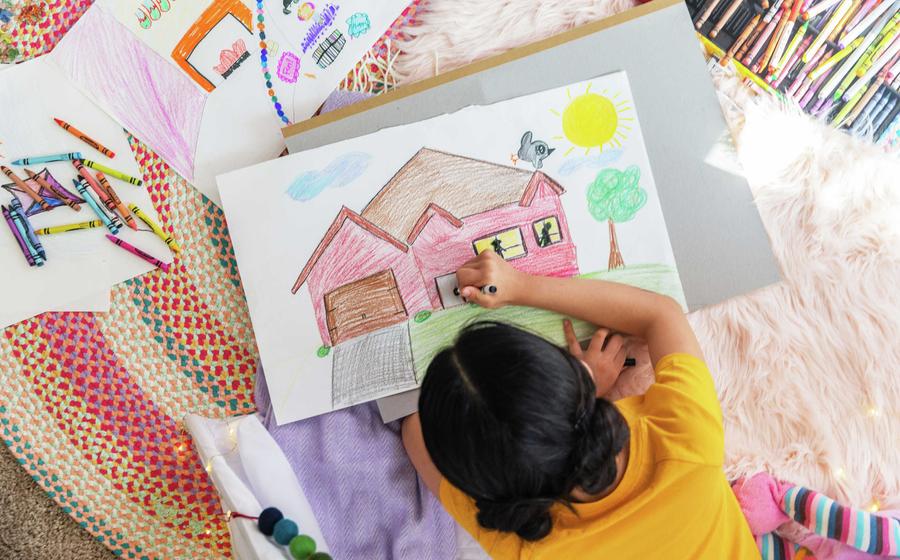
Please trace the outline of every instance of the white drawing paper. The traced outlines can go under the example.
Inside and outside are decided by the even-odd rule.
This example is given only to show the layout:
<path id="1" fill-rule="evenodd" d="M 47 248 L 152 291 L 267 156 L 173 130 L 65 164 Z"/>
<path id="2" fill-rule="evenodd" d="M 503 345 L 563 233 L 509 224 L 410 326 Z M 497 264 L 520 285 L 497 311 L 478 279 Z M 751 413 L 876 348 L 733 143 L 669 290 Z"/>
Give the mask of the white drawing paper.
<path id="1" fill-rule="evenodd" d="M 407 6 L 403 0 L 383 0 L 377 3 L 352 0 L 324 2 L 229 0 L 100 0 L 86 12 L 50 55 L 68 78 L 130 131 L 156 151 L 176 171 L 217 204 L 216 175 L 276 157 L 285 149 L 280 127 L 311 117 L 329 94 Z"/>
<path id="2" fill-rule="evenodd" d="M 489 311 L 467 305 L 454 294 L 456 268 L 480 252 L 492 248 L 521 271 L 560 276 L 581 275 L 629 283 L 684 299 L 643 140 L 626 74 L 622 72 L 486 106 L 479 106 L 306 151 L 221 176 L 219 186 L 277 420 L 285 423 L 416 387 L 434 354 L 453 340 L 460 327 L 481 317 L 523 324 L 562 344 L 561 318 L 550 313 L 513 307 Z M 587 336 L 591 326 L 577 323 L 579 336 Z"/>
<path id="3" fill-rule="evenodd" d="M 69 161 L 18 166 L 11 163 L 25 157 L 81 151 L 83 157 L 139 178 L 141 173 L 128 144 L 127 135 L 117 123 L 77 90 L 45 56 L 16 66 L 0 73 L 0 107 L 6 108 L 0 126 L 0 163 L 10 168 L 22 179 L 26 179 L 25 166 L 42 176 L 47 173 L 71 194 L 81 199 L 72 182 L 78 173 Z M 48 255 L 46 265 L 30 267 L 5 221 L 0 224 L 0 262 L 4 271 L 0 278 L 0 326 L 6 326 L 48 310 L 71 309 L 72 302 L 97 296 L 112 286 L 153 269 L 152 265 L 114 245 L 105 238 L 106 227 L 37 237 Z M 15 196 L 30 214 L 29 219 L 35 229 L 85 222 L 98 219 L 89 206 L 82 203 L 78 212 L 64 205 L 54 205 L 50 211 L 41 211 L 29 196 L 17 189 L 5 175 L 0 174 L 0 203 L 6 207 Z M 167 262 L 172 260 L 166 245 L 138 220 L 139 232 L 123 226 L 119 233 L 120 238 Z M 159 221 L 146 189 L 129 184 L 108 175 L 108 179 L 125 205 L 133 203 L 154 220 Z M 116 158 L 110 159 L 61 128 L 53 120 L 54 116 L 72 124 L 115 152 Z M 29 181 L 30 186 L 41 188 Z"/>

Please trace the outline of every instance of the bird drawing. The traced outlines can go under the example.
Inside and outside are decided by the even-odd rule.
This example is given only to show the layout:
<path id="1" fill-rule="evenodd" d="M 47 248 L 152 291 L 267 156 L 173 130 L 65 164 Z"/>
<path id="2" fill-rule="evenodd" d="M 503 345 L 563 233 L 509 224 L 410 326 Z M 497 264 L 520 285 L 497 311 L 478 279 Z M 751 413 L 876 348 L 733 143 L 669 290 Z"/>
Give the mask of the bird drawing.
<path id="1" fill-rule="evenodd" d="M 540 140 L 532 141 L 533 136 L 531 131 L 526 131 L 522 137 L 517 155 L 511 158 L 515 164 L 520 160 L 531 162 L 535 169 L 540 169 L 543 165 L 543 160 L 555 151 L 555 148 L 550 148 L 546 142 Z"/>

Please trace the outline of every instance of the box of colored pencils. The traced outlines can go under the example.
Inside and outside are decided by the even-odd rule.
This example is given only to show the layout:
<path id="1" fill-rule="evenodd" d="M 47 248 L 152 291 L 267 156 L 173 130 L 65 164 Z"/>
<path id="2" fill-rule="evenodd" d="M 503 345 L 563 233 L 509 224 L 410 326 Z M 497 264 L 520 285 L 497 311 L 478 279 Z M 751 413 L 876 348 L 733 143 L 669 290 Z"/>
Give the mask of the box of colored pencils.
<path id="1" fill-rule="evenodd" d="M 869 138 L 890 150 L 900 149 L 900 0 L 686 0 L 696 28 L 707 50 L 721 65 L 734 67 L 752 87 L 795 103 L 807 112 L 853 134 Z"/>

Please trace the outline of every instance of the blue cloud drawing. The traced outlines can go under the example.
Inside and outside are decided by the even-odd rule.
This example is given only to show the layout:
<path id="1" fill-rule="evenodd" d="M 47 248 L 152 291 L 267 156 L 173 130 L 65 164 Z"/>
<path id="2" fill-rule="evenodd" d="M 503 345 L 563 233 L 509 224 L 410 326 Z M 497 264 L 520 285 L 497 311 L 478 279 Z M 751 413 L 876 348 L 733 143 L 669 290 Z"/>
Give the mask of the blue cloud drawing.
<path id="1" fill-rule="evenodd" d="M 611 164 L 618 160 L 622 155 L 622 149 L 604 150 L 599 154 L 566 159 L 564 163 L 559 168 L 558 173 L 563 176 L 571 175 L 583 167 L 587 167 L 593 169 L 598 169 Z"/>
<path id="2" fill-rule="evenodd" d="M 371 155 L 361 152 L 350 152 L 337 158 L 327 165 L 324 169 L 305 172 L 296 178 L 286 192 L 293 200 L 303 202 L 311 200 L 329 188 L 337 188 L 347 186 L 363 174 L 371 159 Z"/>

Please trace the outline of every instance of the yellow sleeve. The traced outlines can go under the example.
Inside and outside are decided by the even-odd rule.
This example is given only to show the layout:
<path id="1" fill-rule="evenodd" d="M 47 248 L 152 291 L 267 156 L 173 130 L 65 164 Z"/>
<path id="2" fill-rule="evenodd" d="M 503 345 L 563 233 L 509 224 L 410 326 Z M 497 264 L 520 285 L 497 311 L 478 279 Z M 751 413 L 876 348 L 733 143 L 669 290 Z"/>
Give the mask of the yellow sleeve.
<path id="1" fill-rule="evenodd" d="M 515 534 L 505 533 L 486 529 L 480 526 L 477 520 L 477 508 L 473 499 L 452 485 L 445 478 L 441 478 L 439 489 L 439 500 L 450 515 L 461 526 L 476 540 L 493 559 L 519 559 L 522 542 Z"/>
<path id="2" fill-rule="evenodd" d="M 655 366 L 656 381 L 648 390 L 644 397 L 643 414 L 659 435 L 653 443 L 658 460 L 673 459 L 712 465 L 722 465 L 724 461 L 724 434 L 721 409 L 711 375 L 705 363 L 699 358 L 686 354 L 671 354 L 662 358 Z"/>

